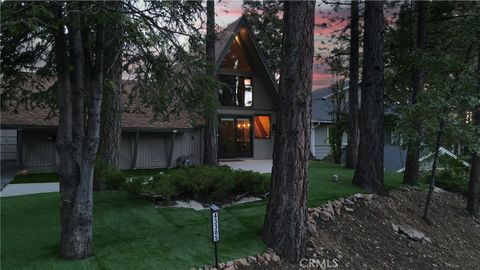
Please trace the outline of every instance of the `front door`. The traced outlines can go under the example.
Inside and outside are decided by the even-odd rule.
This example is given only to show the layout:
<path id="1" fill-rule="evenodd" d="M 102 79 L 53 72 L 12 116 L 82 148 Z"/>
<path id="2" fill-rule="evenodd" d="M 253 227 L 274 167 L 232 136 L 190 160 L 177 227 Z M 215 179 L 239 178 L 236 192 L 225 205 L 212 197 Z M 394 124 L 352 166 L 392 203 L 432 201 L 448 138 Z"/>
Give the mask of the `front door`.
<path id="1" fill-rule="evenodd" d="M 251 117 L 245 116 L 219 116 L 219 157 L 222 158 L 251 157 L 252 157 L 252 132 Z"/>

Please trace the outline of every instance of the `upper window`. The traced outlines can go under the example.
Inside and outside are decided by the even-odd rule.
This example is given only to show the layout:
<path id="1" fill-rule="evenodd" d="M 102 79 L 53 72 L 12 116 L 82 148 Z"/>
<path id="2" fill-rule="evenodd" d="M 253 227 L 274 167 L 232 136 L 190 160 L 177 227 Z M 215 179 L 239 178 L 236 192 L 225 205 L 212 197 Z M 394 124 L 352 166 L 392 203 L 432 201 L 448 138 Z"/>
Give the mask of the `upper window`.
<path id="1" fill-rule="evenodd" d="M 255 116 L 254 120 L 254 124 L 255 138 L 260 139 L 270 139 L 271 133 L 270 116 Z"/>
<path id="2" fill-rule="evenodd" d="M 250 107 L 253 105 L 252 84 L 252 77 L 229 75 L 219 75 L 219 79 L 223 84 L 219 97 L 221 105 L 226 106 L 246 107 Z"/>
<path id="3" fill-rule="evenodd" d="M 248 63 L 247 56 L 246 56 L 243 48 L 242 47 L 238 36 L 236 36 L 232 45 L 229 51 L 225 57 L 222 63 L 221 68 L 236 70 L 244 72 L 249 72 L 252 70 L 251 69 Z"/>

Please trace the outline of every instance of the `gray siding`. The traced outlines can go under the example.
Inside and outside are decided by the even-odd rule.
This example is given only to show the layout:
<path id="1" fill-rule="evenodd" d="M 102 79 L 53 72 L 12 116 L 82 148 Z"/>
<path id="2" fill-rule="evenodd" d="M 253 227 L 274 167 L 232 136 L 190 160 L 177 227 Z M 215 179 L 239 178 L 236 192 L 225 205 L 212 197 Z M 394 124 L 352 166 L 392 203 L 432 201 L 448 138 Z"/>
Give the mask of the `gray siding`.
<path id="1" fill-rule="evenodd" d="M 167 158 L 168 152 L 167 152 L 169 141 L 169 137 L 167 133 L 141 133 L 138 144 L 137 163 L 137 168 L 163 168 L 167 167 Z"/>
<path id="2" fill-rule="evenodd" d="M 181 156 L 191 156 L 193 164 L 201 164 L 203 156 L 202 155 L 202 146 L 203 142 L 202 131 L 201 129 L 195 129 L 195 130 L 183 133 L 176 134 L 173 156 L 172 161 L 172 165 L 175 166 L 177 159 Z"/>
<path id="3" fill-rule="evenodd" d="M 7 129 L 0 130 L 1 147 L 1 151 L 0 156 L 1 156 L 1 160 L 14 160 L 16 159 L 17 151 L 16 146 L 17 148 L 17 130 Z"/>
<path id="4" fill-rule="evenodd" d="M 314 128 L 314 141 L 313 139 L 314 145 L 314 150 L 315 148 L 314 154 L 315 158 L 319 159 L 323 159 L 324 158 L 328 155 L 330 154 L 331 150 L 329 143 L 329 128 L 330 124 L 323 123 Z M 344 133 L 342 139 L 342 145 L 345 146 L 347 145 L 347 135 L 348 134 Z"/>
<path id="5" fill-rule="evenodd" d="M 320 125 L 314 128 L 314 154 L 315 158 L 320 159 L 322 159 L 327 156 L 330 152 L 330 147 L 328 143 L 328 126 L 324 124 L 320 124 Z"/>
<path id="6" fill-rule="evenodd" d="M 23 131 L 23 161 L 24 167 L 30 171 L 36 172 L 43 171 L 56 171 L 58 168 L 58 160 L 54 141 L 55 137 L 55 131 Z M 168 164 L 168 157 L 170 149 L 171 137 L 172 133 L 162 132 L 140 132 L 139 137 L 136 168 L 166 168 Z M 176 166 L 176 161 L 179 156 L 192 156 L 192 162 L 197 165 L 202 163 L 202 129 L 195 129 L 190 131 L 176 133 L 172 158 L 172 166 Z M 122 135 L 120 151 L 120 169 L 131 169 L 133 164 L 135 140 L 135 132 L 123 132 Z"/>
<path id="7" fill-rule="evenodd" d="M 253 91 L 253 108 L 259 110 L 273 110 L 274 106 L 271 95 L 268 91 L 261 77 L 255 76 L 257 77 L 253 77 L 252 81 Z"/>
<path id="8" fill-rule="evenodd" d="M 57 170 L 58 166 L 58 161 L 56 149 L 55 144 L 56 133 L 53 129 L 52 131 L 23 131 L 23 166 L 30 171 L 53 171 Z"/>
<path id="9" fill-rule="evenodd" d="M 123 169 L 128 169 L 132 168 L 133 162 L 134 145 L 135 139 L 135 133 L 133 132 L 128 132 L 122 133 L 120 148 L 120 168 Z"/>
<path id="10" fill-rule="evenodd" d="M 166 132 L 144 132 L 139 134 L 138 149 L 137 155 L 136 168 L 140 169 L 145 168 L 164 168 L 168 167 L 168 159 L 170 152 L 172 133 Z M 176 133 L 174 137 L 174 146 L 172 155 L 171 166 L 176 166 L 177 159 L 181 156 L 191 156 L 193 164 L 201 164 L 202 158 L 202 136 L 201 129 L 196 129 L 191 131 Z M 134 155 L 135 139 L 135 132 L 127 132 L 122 134 L 121 158 L 121 169 L 128 169 L 132 168 Z"/>

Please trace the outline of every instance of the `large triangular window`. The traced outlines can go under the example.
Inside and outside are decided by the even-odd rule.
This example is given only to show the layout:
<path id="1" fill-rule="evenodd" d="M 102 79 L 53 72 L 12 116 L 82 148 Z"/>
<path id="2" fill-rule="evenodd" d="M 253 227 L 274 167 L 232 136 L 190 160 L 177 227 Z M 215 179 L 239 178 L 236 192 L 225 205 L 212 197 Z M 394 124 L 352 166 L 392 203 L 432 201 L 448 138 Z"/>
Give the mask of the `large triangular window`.
<path id="1" fill-rule="evenodd" d="M 238 36 L 236 36 L 234 40 L 230 49 L 224 59 L 222 63 L 221 68 L 240 71 L 245 72 L 250 72 L 251 70 L 250 66 L 248 62 L 248 58 L 245 53 L 245 51 L 240 41 Z"/>

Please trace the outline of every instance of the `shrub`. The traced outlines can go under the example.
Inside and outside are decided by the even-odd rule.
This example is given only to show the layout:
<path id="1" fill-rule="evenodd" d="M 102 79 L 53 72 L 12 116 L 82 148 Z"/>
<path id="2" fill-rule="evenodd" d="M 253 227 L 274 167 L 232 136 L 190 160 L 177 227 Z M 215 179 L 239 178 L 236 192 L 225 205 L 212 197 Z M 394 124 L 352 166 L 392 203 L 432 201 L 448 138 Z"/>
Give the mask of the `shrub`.
<path id="1" fill-rule="evenodd" d="M 439 187 L 448 191 L 462 194 L 466 194 L 468 190 L 468 178 L 456 177 L 451 174 L 451 172 L 447 171 L 442 171 L 437 174 L 435 186 Z M 431 176 L 427 176 L 429 177 L 426 177 L 428 184 L 430 178 L 431 180 Z"/>
<path id="2" fill-rule="evenodd" d="M 121 171 L 117 169 L 102 162 L 97 162 L 95 166 L 95 178 L 96 184 L 98 189 L 104 189 L 104 187 L 111 189 L 120 189 L 123 184 L 125 183 L 126 179 L 126 174 Z"/>
<path id="3" fill-rule="evenodd" d="M 242 194 L 259 195 L 264 194 L 268 191 L 270 179 L 269 176 L 249 171 L 233 170 L 226 166 L 213 167 L 199 166 L 174 169 L 158 175 L 150 177 L 133 177 L 128 179 L 124 185 L 124 189 L 130 192 L 144 195 L 154 198 L 159 197 L 168 202 L 172 197 L 187 198 L 210 202 L 214 201 L 217 202 L 231 200 L 234 196 Z"/>
<path id="4" fill-rule="evenodd" d="M 468 183 L 469 169 L 460 161 L 455 159 L 448 156 L 439 156 L 439 167 L 443 169 L 438 170 L 436 178 L 436 182 L 435 186 L 439 187 L 448 191 L 458 193 L 465 194 L 468 190 Z M 429 183 L 432 176 L 429 175 L 424 176 L 424 182 Z"/>

